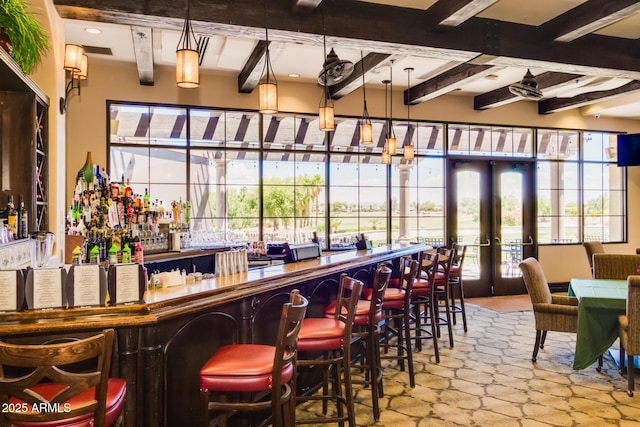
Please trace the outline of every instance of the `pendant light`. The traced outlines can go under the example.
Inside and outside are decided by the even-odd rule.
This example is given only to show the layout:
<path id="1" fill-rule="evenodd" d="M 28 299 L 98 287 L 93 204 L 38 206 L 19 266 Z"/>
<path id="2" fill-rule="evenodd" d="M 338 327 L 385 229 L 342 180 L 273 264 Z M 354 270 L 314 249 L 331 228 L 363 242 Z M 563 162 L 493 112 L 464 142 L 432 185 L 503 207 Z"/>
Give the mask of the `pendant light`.
<path id="1" fill-rule="evenodd" d="M 361 120 L 360 127 L 361 144 L 365 145 L 373 143 L 373 136 L 372 123 L 368 111 L 367 107 L 366 94 L 366 87 L 364 63 L 363 54 L 361 50 L 361 55 L 362 77 L 363 83 L 362 87 L 363 89 L 363 115 Z"/>
<path id="2" fill-rule="evenodd" d="M 264 7 L 265 15 L 265 37 L 266 45 L 265 62 L 263 76 L 259 85 L 259 112 L 265 114 L 275 114 L 278 108 L 277 81 L 271 65 L 270 57 L 268 33 L 267 16 L 266 0 L 265 1 Z"/>
<path id="3" fill-rule="evenodd" d="M 319 107 L 319 125 L 320 131 L 331 131 L 335 130 L 334 107 L 329 88 L 327 84 L 327 75 L 325 72 L 324 77 L 323 91 Z M 324 53 L 324 57 L 326 57 L 326 35 L 323 36 Z"/>
<path id="4" fill-rule="evenodd" d="M 397 154 L 397 142 L 395 133 L 393 128 L 393 124 L 392 120 L 393 114 L 392 104 L 393 104 L 392 98 L 393 82 L 392 69 L 394 60 L 391 60 L 390 71 L 390 79 L 389 81 L 390 85 L 389 96 L 389 108 L 388 129 L 386 141 L 387 152 L 392 156 Z"/>
<path id="5" fill-rule="evenodd" d="M 198 88 L 200 83 L 199 74 L 199 54 L 197 50 L 197 41 L 194 35 L 190 19 L 190 1 L 187 0 L 186 15 L 182 32 L 176 50 L 176 82 L 179 87 L 186 88 Z"/>
<path id="6" fill-rule="evenodd" d="M 391 160 L 390 155 L 388 149 L 388 138 L 385 138 L 385 143 L 383 151 L 381 156 L 381 160 L 383 164 L 390 164 Z M 389 124 L 387 117 L 388 94 L 388 86 L 391 80 L 383 80 L 382 82 L 385 86 L 385 119 L 387 119 L 387 127 Z M 387 128 L 387 137 L 389 132 Z"/>
<path id="7" fill-rule="evenodd" d="M 403 146 L 403 151 L 404 159 L 408 161 L 414 160 L 415 155 L 414 151 L 414 147 L 411 143 L 411 138 L 409 138 L 407 144 Z M 407 136 L 411 136 L 410 133 L 410 102 L 407 102 Z M 408 67 L 403 70 L 407 72 L 407 94 L 410 88 L 410 73 L 415 69 L 411 67 Z"/>

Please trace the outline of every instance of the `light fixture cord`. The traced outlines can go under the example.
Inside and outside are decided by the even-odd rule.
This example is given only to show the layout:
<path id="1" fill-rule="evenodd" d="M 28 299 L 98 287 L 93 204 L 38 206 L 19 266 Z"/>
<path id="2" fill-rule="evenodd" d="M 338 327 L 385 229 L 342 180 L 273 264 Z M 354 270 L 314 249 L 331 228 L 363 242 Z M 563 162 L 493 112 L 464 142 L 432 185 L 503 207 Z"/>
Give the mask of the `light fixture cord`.
<path id="1" fill-rule="evenodd" d="M 392 100 L 393 76 L 393 64 L 394 60 L 392 58 L 390 68 L 390 81 L 389 102 L 389 137 L 395 137 L 395 133 L 393 130 L 392 117 L 393 113 Z"/>
<path id="2" fill-rule="evenodd" d="M 407 102 L 407 133 L 409 133 L 410 125 L 410 102 Z M 412 69 L 411 68 L 407 68 L 407 95 L 410 88 L 410 74 Z M 409 140 L 407 145 L 411 145 L 411 140 Z"/>
<path id="3" fill-rule="evenodd" d="M 193 31 L 190 19 L 190 0 L 187 0 L 185 21 L 184 22 L 183 30 L 179 44 L 180 49 L 194 50 L 192 44 L 191 38 L 193 37 L 195 41 L 195 36 L 193 36 Z"/>
<path id="4" fill-rule="evenodd" d="M 364 114 L 364 118 L 366 118 L 370 115 L 368 115 L 366 97 L 366 87 L 365 74 L 364 61 L 363 52 L 361 49 L 361 62 L 362 74 L 363 86 L 362 84 L 363 90 L 363 94 Z"/>

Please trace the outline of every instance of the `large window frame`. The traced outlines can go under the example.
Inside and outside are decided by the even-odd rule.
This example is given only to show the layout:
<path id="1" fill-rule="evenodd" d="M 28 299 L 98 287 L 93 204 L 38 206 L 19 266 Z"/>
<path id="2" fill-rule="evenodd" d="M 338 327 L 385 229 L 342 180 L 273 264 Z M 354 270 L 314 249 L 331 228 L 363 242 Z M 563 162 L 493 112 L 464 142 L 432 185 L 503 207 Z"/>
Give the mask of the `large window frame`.
<path id="1" fill-rule="evenodd" d="M 321 240 L 329 239 L 333 243 L 348 243 L 355 234 L 366 233 L 377 244 L 399 241 L 444 241 L 446 226 L 445 160 L 450 156 L 471 156 L 483 158 L 528 157 L 556 179 L 538 187 L 539 194 L 555 195 L 570 192 L 577 200 L 575 212 L 553 212 L 554 227 L 547 233 L 548 210 L 538 201 L 538 222 L 544 232 L 538 238 L 540 244 L 571 244 L 594 238 L 587 230 L 595 218 L 584 194 L 600 191 L 602 201 L 601 232 L 594 236 L 606 241 L 626 242 L 626 170 L 614 170 L 615 158 L 610 156 L 610 140 L 615 133 L 417 121 L 393 125 L 402 145 L 412 143 L 416 149 L 415 161 L 407 162 L 402 159 L 402 148 L 389 166 L 381 163 L 386 120 L 373 120 L 380 137 L 371 147 L 359 145 L 359 118 L 339 117 L 336 133 L 319 132 L 314 116 L 291 114 L 262 115 L 255 111 L 116 101 L 108 101 L 108 170 L 113 181 L 119 181 L 123 175 L 129 176 L 134 193 L 150 192 L 153 203 L 166 205 L 172 200 L 184 199 L 193 201 L 193 231 L 216 231 L 226 239 L 309 241 L 314 231 Z M 586 181 L 597 167 L 615 177 L 615 200 L 606 199 L 605 183 L 595 187 Z M 568 147 L 558 142 L 554 151 L 542 147 L 540 135 L 553 133 L 576 135 L 577 144 Z M 601 157 L 583 153 L 583 138 L 608 137 L 607 144 L 600 144 Z M 580 179 L 568 183 L 557 178 L 559 168 L 574 170 Z M 569 220 L 577 224 L 573 238 L 565 238 L 558 224 Z M 132 125 L 119 114 L 135 114 L 137 126 Z M 603 230 L 613 222 L 620 232 L 607 233 Z"/>

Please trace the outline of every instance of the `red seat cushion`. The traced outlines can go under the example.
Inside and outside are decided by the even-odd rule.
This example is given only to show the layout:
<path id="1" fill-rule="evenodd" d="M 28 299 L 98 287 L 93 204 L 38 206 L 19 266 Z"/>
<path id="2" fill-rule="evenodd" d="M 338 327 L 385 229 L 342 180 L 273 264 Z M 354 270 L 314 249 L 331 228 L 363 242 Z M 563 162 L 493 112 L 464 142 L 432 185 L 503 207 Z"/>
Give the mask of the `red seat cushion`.
<path id="1" fill-rule="evenodd" d="M 391 278 L 389 281 L 388 287 L 393 287 L 397 288 L 400 287 L 400 279 L 398 278 Z"/>
<path id="2" fill-rule="evenodd" d="M 106 402 L 106 426 L 113 426 L 122 411 L 126 395 L 126 382 L 124 379 L 114 378 L 108 380 L 108 384 Z M 12 425 L 16 427 L 93 427 L 93 414 L 86 414 L 66 419 L 60 420 L 41 422 L 17 422 Z M 72 409 L 93 400 L 95 396 L 95 387 L 91 387 L 68 401 L 60 405 L 60 409 L 64 411 L 68 404 Z M 65 386 L 54 382 L 38 384 L 31 389 L 42 396 L 46 399 L 50 399 Z M 23 402 L 20 399 L 14 398 L 9 399 L 9 404 L 18 405 Z"/>
<path id="3" fill-rule="evenodd" d="M 297 348 L 300 351 L 320 351 L 339 350 L 342 346 L 344 330 L 345 325 L 342 321 L 328 318 L 304 318 L 299 332 Z"/>
<path id="4" fill-rule="evenodd" d="M 414 281 L 412 292 L 412 295 L 422 296 L 426 296 L 430 295 L 430 288 L 431 290 L 430 284 L 428 280 L 421 278 L 419 278 Z"/>
<path id="5" fill-rule="evenodd" d="M 235 344 L 221 347 L 204 365 L 200 371 L 200 390 L 219 391 L 252 392 L 270 390 L 272 386 L 273 364 L 275 353 L 275 346 L 252 344 Z M 289 363 L 283 367 L 281 374 L 283 383 L 288 382 L 293 374 L 293 366 Z"/>
<path id="6" fill-rule="evenodd" d="M 390 289 L 388 288 L 385 293 L 383 304 L 383 310 L 396 309 L 404 309 L 404 300 L 406 293 L 405 289 L 399 288 L 394 288 Z"/>
<path id="7" fill-rule="evenodd" d="M 367 325 L 369 322 L 369 314 L 371 303 L 370 299 L 373 291 L 369 288 L 363 290 L 363 295 L 369 300 L 359 300 L 356 307 L 356 313 L 354 319 L 354 325 Z M 325 309 L 325 317 L 334 317 L 335 315 L 336 302 L 332 301 Z M 378 322 L 382 319 L 382 311 L 378 310 L 375 315 L 375 321 Z M 343 307 L 343 312 L 345 311 Z"/>

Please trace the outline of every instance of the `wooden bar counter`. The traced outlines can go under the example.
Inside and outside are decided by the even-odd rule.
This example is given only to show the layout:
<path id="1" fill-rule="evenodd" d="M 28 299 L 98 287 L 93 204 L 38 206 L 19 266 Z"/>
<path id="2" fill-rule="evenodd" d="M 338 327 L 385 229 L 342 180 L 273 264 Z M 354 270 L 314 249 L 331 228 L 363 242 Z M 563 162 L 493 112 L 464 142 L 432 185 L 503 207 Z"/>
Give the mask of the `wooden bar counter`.
<path id="1" fill-rule="evenodd" d="M 288 292 L 297 287 L 309 300 L 308 317 L 322 317 L 324 308 L 335 295 L 340 274 L 346 273 L 368 283 L 377 265 L 405 255 L 413 255 L 424 249 L 425 245 L 403 245 L 395 244 L 367 250 L 342 252 L 296 263 L 274 265 L 185 285 L 146 291 L 144 303 L 127 306 L 30 311 L 0 314 L 0 338 L 10 342 L 40 343 L 57 339 L 82 337 L 108 327 L 115 328 L 117 337 L 112 374 L 126 379 L 128 391 L 125 412 L 126 426 L 198 426 L 199 408 L 198 374 L 201 366 L 220 346 L 231 343 L 274 343 L 282 303 L 288 302 Z M 300 378 L 302 388 L 308 379 Z"/>

